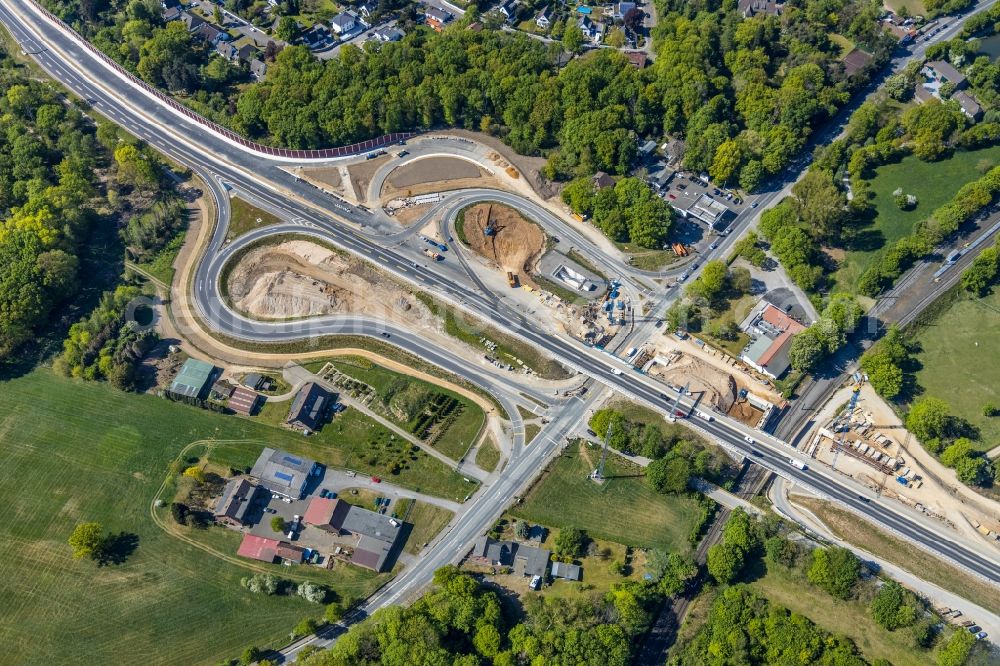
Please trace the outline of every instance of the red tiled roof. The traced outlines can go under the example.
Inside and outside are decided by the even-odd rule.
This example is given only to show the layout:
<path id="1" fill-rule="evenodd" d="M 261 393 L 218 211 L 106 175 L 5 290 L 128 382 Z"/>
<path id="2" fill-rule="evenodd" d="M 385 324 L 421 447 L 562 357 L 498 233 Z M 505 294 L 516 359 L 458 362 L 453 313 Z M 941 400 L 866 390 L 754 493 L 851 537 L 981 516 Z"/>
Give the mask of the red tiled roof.
<path id="1" fill-rule="evenodd" d="M 279 545 L 276 551 L 277 556 L 284 560 L 288 560 L 297 563 L 301 563 L 303 560 L 305 550 L 301 547 L 283 542 L 279 542 Z"/>
<path id="2" fill-rule="evenodd" d="M 778 308 L 769 303 L 761 314 L 761 318 L 770 325 L 781 330 L 794 334 L 805 330 L 805 326 L 801 324 L 787 315 Z"/>
<path id="3" fill-rule="evenodd" d="M 355 548 L 351 560 L 352 564 L 364 567 L 373 570 L 378 571 L 379 558 L 379 554 L 369 551 Z"/>
<path id="4" fill-rule="evenodd" d="M 258 398 L 258 394 L 251 390 L 241 386 L 236 388 L 229 399 L 228 406 L 235 411 L 239 413 L 249 415 L 255 405 Z"/>
<path id="5" fill-rule="evenodd" d="M 280 544 L 278 540 L 261 537 L 246 533 L 237 551 L 237 555 L 266 562 L 273 562 Z"/>
<path id="6" fill-rule="evenodd" d="M 334 513 L 337 503 L 341 500 L 325 498 L 314 497 L 310 502 L 303 516 L 303 522 L 312 525 L 328 525 Z"/>

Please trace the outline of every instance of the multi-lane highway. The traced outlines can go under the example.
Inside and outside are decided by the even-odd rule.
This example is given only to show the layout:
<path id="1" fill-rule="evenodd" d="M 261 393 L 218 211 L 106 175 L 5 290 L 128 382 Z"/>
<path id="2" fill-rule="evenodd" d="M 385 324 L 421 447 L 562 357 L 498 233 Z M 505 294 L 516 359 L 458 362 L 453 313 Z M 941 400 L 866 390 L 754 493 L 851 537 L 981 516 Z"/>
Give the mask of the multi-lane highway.
<path id="1" fill-rule="evenodd" d="M 416 246 L 387 243 L 383 220 L 377 215 L 305 186 L 276 163 L 217 136 L 140 91 L 90 53 L 75 35 L 45 17 L 26 0 L 0 6 L 0 19 L 45 71 L 91 103 L 96 111 L 122 125 L 175 160 L 197 171 L 209 185 L 221 218 L 191 280 L 191 295 L 203 323 L 217 332 L 238 340 L 276 342 L 340 333 L 390 337 L 388 341 L 501 394 L 510 393 L 500 380 L 403 330 L 386 322 L 351 316 L 330 316 L 290 321 L 256 322 L 232 310 L 221 296 L 219 280 L 227 259 L 254 235 L 225 246 L 228 197 L 222 182 L 278 213 L 286 223 L 256 236 L 289 229 L 320 238 L 378 265 L 383 270 L 434 295 L 458 309 L 485 320 L 548 353 L 563 364 L 631 398 L 663 411 L 672 399 L 661 384 L 626 367 L 621 360 L 545 330 L 532 318 L 484 290 L 461 265 L 428 265 Z M 985 543 L 953 543 L 954 533 L 929 518 L 896 504 L 861 500 L 865 490 L 852 480 L 826 468 L 801 470 L 788 463 L 791 450 L 785 442 L 755 432 L 736 422 L 718 415 L 713 421 L 690 424 L 717 441 L 813 491 L 899 533 L 919 547 L 949 559 L 991 581 L 1000 582 L 1000 561 Z M 407 597 L 429 581 L 434 568 L 458 558 L 474 537 L 484 530 L 512 497 L 534 477 L 568 434 L 582 422 L 590 403 L 575 398 L 562 405 L 540 439 L 530 447 L 518 446 L 501 479 L 477 494 L 459 523 L 433 543 L 418 564 L 406 570 L 366 604 L 366 612 Z M 647 276 L 627 271 L 614 256 L 593 252 L 598 262 L 620 270 L 628 279 L 641 280 Z M 455 197 L 497 199 L 497 191 L 484 191 L 478 195 L 463 193 Z M 737 229 L 749 227 L 755 219 L 753 212 L 737 220 Z M 762 196 L 760 209 L 782 194 L 781 190 Z M 538 205 L 517 197 L 517 207 Z M 661 293 L 655 301 L 663 303 L 670 295 Z M 687 410 L 693 407 L 685 397 L 681 402 Z M 959 30 L 957 22 L 947 33 Z M 541 217 L 553 214 L 540 209 Z"/>

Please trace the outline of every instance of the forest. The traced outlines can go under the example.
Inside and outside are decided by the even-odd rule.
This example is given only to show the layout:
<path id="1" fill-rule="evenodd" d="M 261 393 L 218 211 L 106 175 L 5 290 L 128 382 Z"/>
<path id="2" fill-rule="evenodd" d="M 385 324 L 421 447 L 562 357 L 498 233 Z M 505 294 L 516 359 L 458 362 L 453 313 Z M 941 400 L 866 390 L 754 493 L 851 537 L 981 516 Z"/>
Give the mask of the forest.
<path id="1" fill-rule="evenodd" d="M 389 132 L 445 126 L 463 127 L 496 134 L 520 153 L 548 155 L 547 177 L 568 178 L 603 171 L 624 175 L 634 158 L 637 138 L 670 134 L 686 138 L 685 166 L 710 173 L 717 183 L 737 183 L 750 191 L 788 165 L 817 125 L 832 115 L 867 77 L 867 72 L 845 76 L 834 32 L 864 47 L 874 56 L 870 69 L 885 63 L 893 41 L 880 30 L 880 4 L 861 0 L 798 0 L 786 3 L 782 16 L 743 18 L 732 0 L 701 2 L 658 1 L 658 23 L 652 34 L 655 64 L 639 71 L 616 49 L 598 49 L 558 67 L 561 43 L 542 43 L 521 34 L 488 29 L 468 30 L 467 25 L 478 18 L 475 8 L 441 34 L 415 25 L 401 42 L 342 47 L 338 57 L 321 63 L 303 46 L 291 46 L 276 54 L 265 81 L 247 85 L 243 74 L 174 26 L 163 26 L 156 0 L 45 0 L 46 4 L 112 57 L 151 83 L 167 88 L 198 110 L 254 139 L 294 148 L 313 148 L 350 143 Z"/>
<path id="2" fill-rule="evenodd" d="M 134 364 L 155 340 L 155 334 L 134 332 L 126 323 L 127 304 L 141 292 L 133 286 L 102 294 L 93 290 L 112 287 L 119 278 L 121 256 L 105 256 L 121 248 L 138 261 L 153 255 L 183 226 L 182 211 L 171 189 L 161 187 L 162 167 L 156 154 L 108 122 L 94 121 L 52 86 L 28 77 L 7 54 L 0 51 L 0 302 L 0 356 L 11 362 L 27 343 L 64 332 L 69 323 L 95 305 L 94 311 L 72 326 L 56 368 L 66 373 L 91 379 L 110 378 L 120 388 L 134 387 Z"/>

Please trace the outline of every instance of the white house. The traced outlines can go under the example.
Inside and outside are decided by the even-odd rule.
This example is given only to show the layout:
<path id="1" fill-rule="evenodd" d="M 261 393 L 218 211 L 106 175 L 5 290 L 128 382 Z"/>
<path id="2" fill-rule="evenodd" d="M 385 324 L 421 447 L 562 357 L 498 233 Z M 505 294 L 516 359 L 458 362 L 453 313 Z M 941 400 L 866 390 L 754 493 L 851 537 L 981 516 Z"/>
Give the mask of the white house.
<path id="1" fill-rule="evenodd" d="M 550 7 L 547 5 L 540 10 L 535 19 L 535 23 L 539 28 L 547 30 L 551 27 L 551 17 L 552 13 Z"/>

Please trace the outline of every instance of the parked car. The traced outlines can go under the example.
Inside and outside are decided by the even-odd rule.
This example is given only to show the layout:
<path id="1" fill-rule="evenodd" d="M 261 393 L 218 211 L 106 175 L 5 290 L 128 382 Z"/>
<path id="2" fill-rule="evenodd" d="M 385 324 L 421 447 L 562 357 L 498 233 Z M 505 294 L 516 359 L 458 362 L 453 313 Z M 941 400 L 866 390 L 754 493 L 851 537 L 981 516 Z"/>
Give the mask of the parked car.
<path id="1" fill-rule="evenodd" d="M 381 483 L 381 478 L 376 476 L 372 476 L 370 480 L 374 483 Z"/>
<path id="2" fill-rule="evenodd" d="M 677 197 L 673 194 L 669 194 L 667 195 L 670 200 L 676 200 Z"/>
<path id="3" fill-rule="evenodd" d="M 981 631 L 976 634 L 975 635 L 976 638 L 980 640 L 987 638 L 988 635 L 986 631 Z"/>

